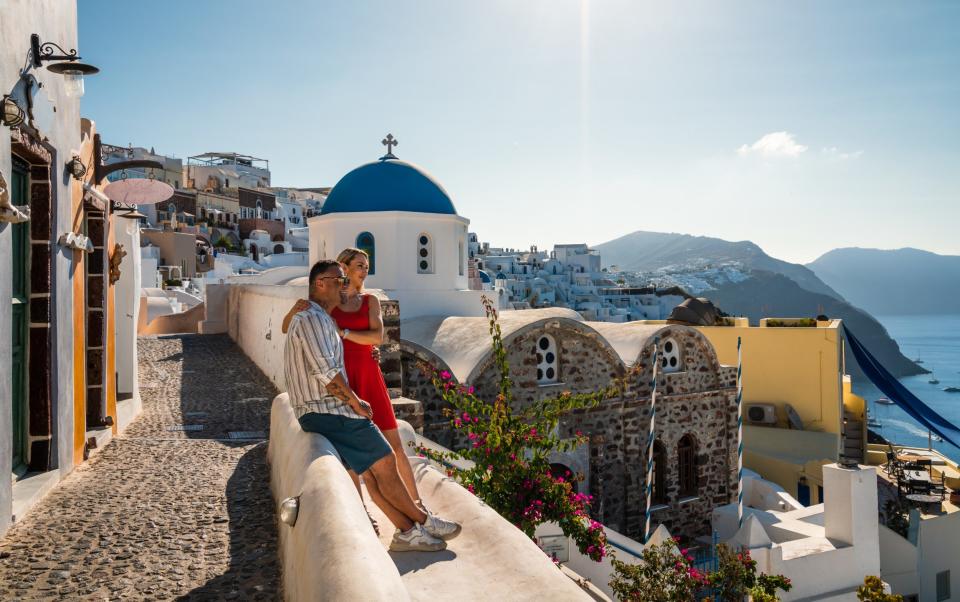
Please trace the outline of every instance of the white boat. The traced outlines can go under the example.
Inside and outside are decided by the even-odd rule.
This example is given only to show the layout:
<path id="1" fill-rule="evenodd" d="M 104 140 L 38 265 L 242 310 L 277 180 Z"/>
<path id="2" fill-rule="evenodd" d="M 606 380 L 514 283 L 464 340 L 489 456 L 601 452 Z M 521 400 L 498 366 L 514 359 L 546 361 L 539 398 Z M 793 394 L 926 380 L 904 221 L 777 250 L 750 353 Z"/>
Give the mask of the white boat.
<path id="1" fill-rule="evenodd" d="M 936 378 L 935 374 L 931 373 L 931 376 L 928 381 L 929 384 L 940 384 L 940 381 Z"/>
<path id="2" fill-rule="evenodd" d="M 885 397 L 880 397 L 882 398 L 877 399 L 875 403 L 877 404 L 884 405 L 895 405 L 895 402 Z"/>
<path id="3" fill-rule="evenodd" d="M 870 428 L 883 428 L 883 425 L 876 418 L 870 417 L 867 421 L 866 425 Z"/>

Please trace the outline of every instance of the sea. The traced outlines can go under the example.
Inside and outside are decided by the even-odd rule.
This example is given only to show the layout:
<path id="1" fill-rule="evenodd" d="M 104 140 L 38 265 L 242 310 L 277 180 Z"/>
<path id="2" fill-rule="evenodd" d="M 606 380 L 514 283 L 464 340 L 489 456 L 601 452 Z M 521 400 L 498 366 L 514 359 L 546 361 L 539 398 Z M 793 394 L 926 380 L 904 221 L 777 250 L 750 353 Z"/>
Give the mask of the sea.
<path id="1" fill-rule="evenodd" d="M 901 315 L 875 316 L 898 344 L 902 353 L 933 373 L 901 378 L 900 382 L 920 399 L 955 425 L 960 426 L 960 393 L 944 392 L 945 387 L 960 387 L 960 314 L 945 315 Z M 878 404 L 874 402 L 883 395 L 873 384 L 862 378 L 853 380 L 853 391 L 867 400 L 870 414 L 879 420 L 883 427 L 871 429 L 893 443 L 926 447 L 928 443 L 928 431 L 897 406 Z M 960 450 L 947 443 L 933 440 L 932 446 L 954 461 L 960 462 Z M 934 375 L 940 381 L 937 385 L 928 382 Z"/>

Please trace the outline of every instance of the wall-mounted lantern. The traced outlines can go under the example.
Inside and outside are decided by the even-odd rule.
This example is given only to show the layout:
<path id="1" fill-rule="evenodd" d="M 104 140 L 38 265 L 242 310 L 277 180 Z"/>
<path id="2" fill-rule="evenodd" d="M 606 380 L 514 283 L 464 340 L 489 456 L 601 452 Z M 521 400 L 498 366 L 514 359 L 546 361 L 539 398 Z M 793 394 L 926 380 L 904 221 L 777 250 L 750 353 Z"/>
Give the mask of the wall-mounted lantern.
<path id="1" fill-rule="evenodd" d="M 6 127 L 16 127 L 23 123 L 25 116 L 25 112 L 16 102 L 13 98 L 7 95 L 3 95 L 2 104 L 2 113 L 0 113 L 0 120 Z"/>
<path id="2" fill-rule="evenodd" d="M 41 68 L 43 61 L 59 61 L 47 66 L 48 71 L 63 75 L 65 79 L 65 94 L 69 97 L 81 97 L 84 93 L 83 76 L 92 75 L 99 72 L 98 67 L 78 62 L 81 57 L 77 55 L 77 51 L 73 49 L 68 53 L 57 44 L 51 42 L 41 43 L 39 34 L 31 34 L 31 60 L 34 67 Z M 62 54 L 55 54 L 55 50 Z"/>
<path id="3" fill-rule="evenodd" d="M 80 159 L 78 155 L 73 155 L 72 159 L 66 163 L 67 170 L 75 180 L 81 181 L 86 173 L 87 169 Z"/>
<path id="4" fill-rule="evenodd" d="M 86 236 L 82 234 L 71 232 L 66 232 L 60 236 L 58 242 L 61 246 L 81 251 L 88 253 L 92 253 L 94 250 L 93 242 Z"/>

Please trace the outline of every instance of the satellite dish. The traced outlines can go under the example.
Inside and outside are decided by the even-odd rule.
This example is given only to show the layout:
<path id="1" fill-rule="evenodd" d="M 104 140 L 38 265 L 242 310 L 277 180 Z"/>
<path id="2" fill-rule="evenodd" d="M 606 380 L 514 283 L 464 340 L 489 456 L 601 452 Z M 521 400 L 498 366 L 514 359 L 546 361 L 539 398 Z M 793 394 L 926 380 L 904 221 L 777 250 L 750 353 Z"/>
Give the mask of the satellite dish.
<path id="1" fill-rule="evenodd" d="M 129 205 L 146 205 L 155 204 L 167 200 L 173 196 L 174 190 L 170 185 L 153 179 L 123 179 L 109 184 L 104 188 L 104 192 L 112 201 Z"/>

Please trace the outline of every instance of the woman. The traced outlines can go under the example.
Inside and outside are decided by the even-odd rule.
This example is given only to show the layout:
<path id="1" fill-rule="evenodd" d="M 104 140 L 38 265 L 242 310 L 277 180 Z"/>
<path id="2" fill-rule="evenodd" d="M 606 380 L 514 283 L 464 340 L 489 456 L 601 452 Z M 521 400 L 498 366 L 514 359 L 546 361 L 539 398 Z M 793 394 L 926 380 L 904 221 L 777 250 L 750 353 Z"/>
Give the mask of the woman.
<path id="1" fill-rule="evenodd" d="M 369 257 L 365 251 L 354 248 L 347 248 L 338 255 L 337 260 L 343 267 L 349 281 L 339 306 L 330 314 L 336 323 L 343 342 L 345 368 L 349 385 L 360 398 L 368 402 L 373 410 L 373 421 L 382 432 L 394 451 L 400 475 L 411 497 L 419 506 L 423 507 L 416 485 L 412 469 L 403 447 L 391 401 L 378 361 L 374 356 L 374 347 L 383 343 L 384 329 L 379 299 L 375 296 L 364 292 L 364 282 L 369 270 Z M 297 313 L 309 307 L 309 301 L 299 299 L 283 320 L 282 331 L 286 333 L 291 319 Z M 351 474 L 359 488 L 357 477 Z"/>

